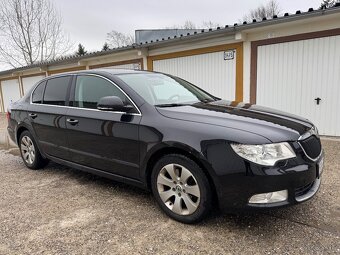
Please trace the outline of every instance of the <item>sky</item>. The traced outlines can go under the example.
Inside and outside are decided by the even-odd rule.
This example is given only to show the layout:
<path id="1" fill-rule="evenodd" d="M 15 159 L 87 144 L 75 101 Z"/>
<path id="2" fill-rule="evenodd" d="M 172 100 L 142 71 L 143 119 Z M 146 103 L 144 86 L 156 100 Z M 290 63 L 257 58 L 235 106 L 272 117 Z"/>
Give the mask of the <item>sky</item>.
<path id="1" fill-rule="evenodd" d="M 76 51 L 78 43 L 82 43 L 88 51 L 100 50 L 105 42 L 107 33 L 113 30 L 129 34 L 134 34 L 134 30 L 141 29 L 150 29 L 170 27 L 174 25 L 181 25 L 188 19 L 198 25 L 205 21 L 211 21 L 222 25 L 233 24 L 240 21 L 244 15 L 261 4 L 265 4 L 268 0 L 210 0 L 206 1 L 190 0 L 172 0 L 168 1 L 158 0 L 92 0 L 52 0 L 62 16 L 64 29 L 73 43 Z M 311 6 L 315 9 L 320 6 L 321 0 L 278 0 L 282 13 L 288 12 L 294 14 L 296 10 L 307 11 Z"/>

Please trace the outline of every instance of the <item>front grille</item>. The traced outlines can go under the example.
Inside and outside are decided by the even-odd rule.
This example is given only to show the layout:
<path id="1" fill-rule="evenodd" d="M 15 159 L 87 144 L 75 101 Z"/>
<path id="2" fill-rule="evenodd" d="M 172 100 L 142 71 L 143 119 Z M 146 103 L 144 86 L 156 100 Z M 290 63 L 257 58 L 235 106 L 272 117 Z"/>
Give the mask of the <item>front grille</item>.
<path id="1" fill-rule="evenodd" d="M 307 193 L 311 188 L 314 184 L 314 182 L 313 182 L 311 183 L 310 183 L 304 186 L 300 187 L 296 189 L 295 190 L 295 196 L 298 197 L 303 195 Z"/>
<path id="2" fill-rule="evenodd" d="M 304 150 L 307 155 L 308 156 L 313 159 L 315 159 L 320 155 L 321 151 L 321 142 L 319 138 L 314 135 L 312 135 L 304 140 L 300 141 L 300 143 Z"/>

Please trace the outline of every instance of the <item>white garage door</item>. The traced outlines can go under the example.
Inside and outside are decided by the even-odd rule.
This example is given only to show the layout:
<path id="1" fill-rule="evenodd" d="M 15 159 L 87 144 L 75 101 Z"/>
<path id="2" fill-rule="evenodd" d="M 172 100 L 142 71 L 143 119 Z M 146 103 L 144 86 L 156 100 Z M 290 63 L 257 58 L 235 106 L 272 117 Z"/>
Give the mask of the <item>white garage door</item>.
<path id="1" fill-rule="evenodd" d="M 7 109 L 11 102 L 14 102 L 20 99 L 20 96 L 19 83 L 17 79 L 13 80 L 11 80 L 1 81 L 1 86 L 3 95 L 4 105 L 4 109 L 6 113 Z"/>
<path id="2" fill-rule="evenodd" d="M 234 58 L 230 60 L 224 60 L 224 53 L 222 50 L 221 52 L 209 53 L 198 55 L 174 58 L 170 59 L 158 60 L 153 60 L 153 70 L 166 73 L 177 76 L 194 84 L 214 95 L 229 100 L 235 100 L 236 69 L 236 51 L 234 54 Z"/>
<path id="3" fill-rule="evenodd" d="M 24 95 L 39 81 L 45 77 L 46 76 L 40 75 L 42 76 L 35 76 L 22 78 L 22 82 L 24 93 Z"/>
<path id="4" fill-rule="evenodd" d="M 340 136 L 340 116 L 339 112 L 340 106 L 340 36 L 332 36 L 323 38 L 313 39 L 262 46 L 258 47 L 257 78 L 257 104 L 267 106 L 302 116 L 311 120 L 318 128 L 320 133 L 324 135 L 336 136 Z"/>

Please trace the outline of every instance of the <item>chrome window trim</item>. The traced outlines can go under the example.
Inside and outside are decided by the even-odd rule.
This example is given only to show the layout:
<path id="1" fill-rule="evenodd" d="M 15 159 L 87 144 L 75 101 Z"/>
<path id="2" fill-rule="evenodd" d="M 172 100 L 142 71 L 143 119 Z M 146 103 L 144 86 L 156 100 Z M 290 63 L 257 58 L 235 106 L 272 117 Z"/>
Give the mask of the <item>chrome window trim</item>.
<path id="1" fill-rule="evenodd" d="M 80 74 L 66 74 L 55 77 L 53 78 L 57 78 L 65 76 L 80 76 L 78 75 L 87 76 L 95 76 L 104 79 L 108 81 L 121 91 L 128 99 L 133 106 L 137 109 L 138 113 L 131 113 L 116 111 L 104 111 L 97 109 L 85 108 L 79 107 L 63 106 L 47 104 L 43 104 L 33 103 L 32 100 L 32 96 L 38 85 L 40 85 L 43 80 L 44 82 L 44 79 L 47 83 L 49 79 L 47 77 L 39 82 L 38 83 L 34 88 L 31 93 L 30 96 L 30 104 L 33 105 L 56 107 L 72 109 L 80 109 L 90 111 L 104 112 L 108 112 L 118 114 L 124 114 L 138 116 L 142 116 L 142 114 L 140 110 L 134 102 L 119 86 L 109 79 L 103 76 L 96 74 L 78 73 Z"/>

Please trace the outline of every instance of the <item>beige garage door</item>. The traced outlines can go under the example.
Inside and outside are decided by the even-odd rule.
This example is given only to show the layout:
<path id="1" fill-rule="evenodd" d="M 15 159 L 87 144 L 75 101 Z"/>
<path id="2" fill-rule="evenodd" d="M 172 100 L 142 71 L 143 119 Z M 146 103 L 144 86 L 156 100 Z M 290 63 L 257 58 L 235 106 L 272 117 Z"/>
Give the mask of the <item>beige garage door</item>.
<path id="1" fill-rule="evenodd" d="M 210 93 L 221 98 L 231 100 L 235 100 L 236 68 L 236 50 L 233 51 L 234 56 L 229 59 L 225 59 L 225 51 L 201 54 L 197 55 L 180 57 L 153 61 L 153 70 L 166 73 L 180 77 L 196 85 Z"/>
<path id="2" fill-rule="evenodd" d="M 1 86 L 3 98 L 3 103 L 4 111 L 6 112 L 10 103 L 14 102 L 20 99 L 20 94 L 19 83 L 18 79 L 15 79 L 11 80 L 1 81 Z"/>
<path id="3" fill-rule="evenodd" d="M 25 96 L 27 92 L 38 82 L 46 76 L 42 75 L 39 75 L 41 76 L 36 76 L 26 77 L 22 78 L 22 82 L 24 93 Z"/>

